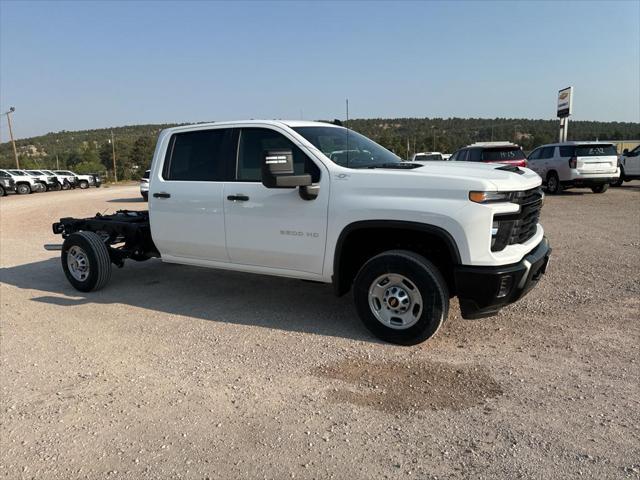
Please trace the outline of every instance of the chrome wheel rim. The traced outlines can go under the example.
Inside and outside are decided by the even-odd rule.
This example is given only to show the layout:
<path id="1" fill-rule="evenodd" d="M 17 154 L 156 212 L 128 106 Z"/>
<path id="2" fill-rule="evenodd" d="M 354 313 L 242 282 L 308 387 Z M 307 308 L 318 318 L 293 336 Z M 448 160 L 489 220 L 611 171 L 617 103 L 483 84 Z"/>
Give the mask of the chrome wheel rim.
<path id="1" fill-rule="evenodd" d="M 403 275 L 392 273 L 388 273 L 380 276 L 372 282 L 368 296 L 370 309 L 378 321 L 389 328 L 401 330 L 409 328 L 417 323 L 420 318 L 423 308 L 422 297 L 415 283 Z"/>
<path id="2" fill-rule="evenodd" d="M 90 271 L 88 258 L 86 252 L 81 248 L 77 246 L 72 246 L 67 253 L 67 264 L 69 271 L 73 278 L 81 282 L 87 279 Z"/>

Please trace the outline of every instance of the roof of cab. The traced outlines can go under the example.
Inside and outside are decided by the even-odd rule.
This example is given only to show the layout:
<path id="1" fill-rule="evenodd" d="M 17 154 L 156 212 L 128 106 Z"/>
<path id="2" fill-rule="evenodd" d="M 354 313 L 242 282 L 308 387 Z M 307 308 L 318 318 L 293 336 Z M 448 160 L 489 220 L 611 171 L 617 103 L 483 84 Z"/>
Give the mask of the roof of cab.
<path id="1" fill-rule="evenodd" d="M 283 126 L 287 126 L 291 128 L 304 127 L 312 127 L 316 126 L 341 128 L 340 126 L 330 123 L 324 122 L 297 120 L 266 120 L 252 119 L 250 120 L 241 120 L 218 122 L 199 123 L 172 127 L 164 130 L 165 132 L 182 131 L 187 131 L 193 129 L 201 129 L 209 127 L 232 126 L 252 124 L 262 125 Z"/>

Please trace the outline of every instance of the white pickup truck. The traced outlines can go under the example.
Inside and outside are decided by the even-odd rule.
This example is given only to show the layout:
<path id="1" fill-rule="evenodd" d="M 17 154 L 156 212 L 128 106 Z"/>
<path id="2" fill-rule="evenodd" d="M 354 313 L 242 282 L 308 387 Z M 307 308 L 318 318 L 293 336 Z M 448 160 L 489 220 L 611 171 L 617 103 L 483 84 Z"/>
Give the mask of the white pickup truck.
<path id="1" fill-rule="evenodd" d="M 551 250 L 538 221 L 543 201 L 540 177 L 528 169 L 505 165 L 457 162 L 435 162 L 425 165 L 408 163 L 366 137 L 350 130 L 327 123 L 294 121 L 247 121 L 175 127 L 160 132 L 149 177 L 149 211 L 125 211 L 83 219 L 64 218 L 52 225 L 54 233 L 63 235 L 64 244 L 44 246 L 51 250 L 61 250 L 63 272 L 76 289 L 86 292 L 101 288 L 109 281 L 112 263 L 121 267 L 125 259 L 144 260 L 156 256 L 167 262 L 297 278 L 333 284 L 337 295 L 353 290 L 356 309 L 364 324 L 378 337 L 398 344 L 416 344 L 434 335 L 448 315 L 450 297 L 458 296 L 464 318 L 479 318 L 495 314 L 504 306 L 517 300 L 535 286 L 545 271 Z"/>

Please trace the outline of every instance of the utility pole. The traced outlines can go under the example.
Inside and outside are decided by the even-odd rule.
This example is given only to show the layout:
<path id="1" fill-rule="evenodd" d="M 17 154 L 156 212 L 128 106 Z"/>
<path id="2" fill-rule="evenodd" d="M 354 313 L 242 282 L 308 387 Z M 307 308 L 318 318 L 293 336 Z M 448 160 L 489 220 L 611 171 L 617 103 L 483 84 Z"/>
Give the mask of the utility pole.
<path id="1" fill-rule="evenodd" d="M 56 155 L 56 169 L 59 170 L 59 158 L 57 152 Z"/>
<path id="2" fill-rule="evenodd" d="M 111 138 L 110 142 L 112 146 L 112 159 L 114 174 L 114 182 L 117 182 L 116 158 L 115 149 L 115 143 L 114 138 L 113 131 L 111 131 Z"/>
<path id="3" fill-rule="evenodd" d="M 433 136 L 433 142 L 432 151 L 435 151 L 436 141 L 436 127 L 434 126 L 432 126 Z"/>
<path id="4" fill-rule="evenodd" d="M 13 148 L 14 156 L 15 161 L 17 170 L 18 169 L 20 169 L 19 161 L 13 133 L 11 117 L 11 113 L 15 112 L 15 107 L 10 107 L 9 111 L 4 113 L 7 117 L 10 136 Z"/>

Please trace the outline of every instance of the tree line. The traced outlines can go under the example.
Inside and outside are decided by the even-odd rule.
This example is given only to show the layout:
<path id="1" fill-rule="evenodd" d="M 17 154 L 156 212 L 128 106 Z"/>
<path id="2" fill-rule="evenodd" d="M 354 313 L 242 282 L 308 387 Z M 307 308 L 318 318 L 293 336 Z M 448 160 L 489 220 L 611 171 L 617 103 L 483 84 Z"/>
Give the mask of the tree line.
<path id="1" fill-rule="evenodd" d="M 21 168 L 69 169 L 81 173 L 100 173 L 113 179 L 113 157 L 115 152 L 117 175 L 119 180 L 137 179 L 150 165 L 159 131 L 176 124 L 160 124 L 156 125 L 141 125 L 79 131 L 62 131 L 16 141 Z M 421 151 L 436 151 L 452 153 L 459 148 L 478 141 L 510 141 L 520 144 L 525 151 L 530 151 L 536 146 L 557 141 L 559 125 L 557 120 L 454 118 L 402 118 L 390 119 L 378 118 L 374 119 L 355 119 L 341 123 L 369 137 L 404 158 Z M 570 121 L 569 140 L 625 140 L 640 139 L 640 123 L 621 122 Z M 9 142 L 0 144 L 0 168 L 15 168 L 12 146 Z"/>

